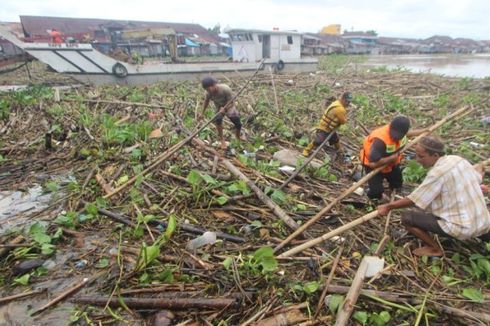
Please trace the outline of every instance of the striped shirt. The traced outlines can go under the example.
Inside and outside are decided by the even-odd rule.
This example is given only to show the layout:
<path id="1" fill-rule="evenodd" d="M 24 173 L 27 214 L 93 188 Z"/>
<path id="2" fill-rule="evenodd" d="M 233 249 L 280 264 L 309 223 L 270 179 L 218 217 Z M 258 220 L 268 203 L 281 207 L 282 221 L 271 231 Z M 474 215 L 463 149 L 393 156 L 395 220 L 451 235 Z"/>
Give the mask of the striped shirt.
<path id="1" fill-rule="evenodd" d="M 434 166 L 433 166 L 420 186 L 413 191 L 408 197 L 411 200 L 419 207 L 423 209 L 427 209 L 433 214 L 439 217 L 438 223 L 442 229 L 448 234 L 458 239 L 467 239 L 477 237 L 490 231 L 490 214 L 486 205 L 484 196 L 480 187 L 482 181 L 482 177 L 471 165 L 468 161 L 458 156 L 452 155 L 448 155 L 439 158 Z"/>

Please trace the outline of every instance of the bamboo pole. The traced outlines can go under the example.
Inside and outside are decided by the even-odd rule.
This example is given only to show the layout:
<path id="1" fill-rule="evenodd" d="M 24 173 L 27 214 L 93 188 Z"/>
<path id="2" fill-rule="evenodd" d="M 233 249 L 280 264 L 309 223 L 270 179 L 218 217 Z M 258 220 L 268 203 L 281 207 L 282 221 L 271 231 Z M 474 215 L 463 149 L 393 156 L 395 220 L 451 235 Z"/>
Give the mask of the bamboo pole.
<path id="1" fill-rule="evenodd" d="M 360 186 L 364 184 L 376 174 L 384 168 L 384 165 L 375 169 L 366 175 L 360 180 L 346 190 L 318 213 L 290 235 L 277 246 L 275 247 L 274 252 L 276 252 L 282 248 L 316 222 L 327 213 L 337 204 L 346 197 L 352 193 Z M 463 107 L 442 119 L 432 126 L 427 129 L 427 131 L 418 136 L 406 145 L 404 149 L 402 149 L 401 153 L 412 147 L 419 142 L 422 137 L 426 136 L 447 122 L 462 114 L 467 114 L 473 111 L 475 108 L 468 109 L 467 107 Z"/>
<path id="2" fill-rule="evenodd" d="M 278 114 L 280 113 L 276 90 L 275 86 L 274 77 L 273 75 L 271 66 L 269 66 L 269 71 L 271 78 L 272 85 L 274 96 L 276 111 L 277 115 Z"/>
<path id="3" fill-rule="evenodd" d="M 363 259 L 356 273 L 350 288 L 342 305 L 337 315 L 335 326 L 345 326 L 349 320 L 350 315 L 351 315 L 358 298 L 363 285 L 364 280 L 366 272 L 368 268 L 368 263 L 366 259 Z"/>
<path id="4" fill-rule="evenodd" d="M 278 256 L 280 258 L 288 257 L 322 242 L 330 238 L 350 229 L 371 219 L 378 216 L 378 211 L 376 210 L 346 224 L 323 235 L 317 238 L 311 240 L 289 250 Z M 486 160 L 472 166 L 475 167 L 474 168 L 480 164 L 484 166 L 490 163 L 490 159 L 486 159 Z M 382 241 L 386 241 L 384 237 Z"/>
<path id="5" fill-rule="evenodd" d="M 404 293 L 400 293 L 383 291 L 365 289 L 361 289 L 360 294 L 369 298 L 379 298 L 393 302 L 400 303 L 409 303 L 413 305 L 421 304 L 422 300 L 414 295 L 410 296 Z M 430 301 L 434 306 L 432 307 L 440 312 L 459 317 L 482 321 L 489 323 L 490 321 L 490 315 L 486 313 L 465 310 L 447 306 L 435 301 Z M 349 291 L 349 286 L 335 285 L 328 286 L 328 293 L 344 294 Z"/>
<path id="6" fill-rule="evenodd" d="M 314 246 L 325 241 L 346 231 L 349 230 L 358 225 L 368 221 L 378 216 L 378 211 L 376 210 L 369 213 L 340 227 L 329 232 L 321 236 L 308 241 L 285 252 L 279 255 L 278 258 L 290 257 L 296 254 Z"/>
<path id="7" fill-rule="evenodd" d="M 235 166 L 229 161 L 223 158 L 222 162 L 225 167 L 233 174 L 245 182 L 250 189 L 252 189 L 259 199 L 274 212 L 275 215 L 285 222 L 287 226 L 294 230 L 298 229 L 299 225 L 280 207 L 276 204 L 259 188 L 246 176 Z"/>

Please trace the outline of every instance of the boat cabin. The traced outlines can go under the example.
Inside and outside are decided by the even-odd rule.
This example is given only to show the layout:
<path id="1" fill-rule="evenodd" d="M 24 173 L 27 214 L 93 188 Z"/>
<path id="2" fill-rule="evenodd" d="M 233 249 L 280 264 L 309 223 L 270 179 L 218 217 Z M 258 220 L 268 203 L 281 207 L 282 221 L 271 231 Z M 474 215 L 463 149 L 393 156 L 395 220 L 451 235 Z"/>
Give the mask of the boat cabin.
<path id="1" fill-rule="evenodd" d="M 282 60 L 283 62 L 294 61 L 301 59 L 301 52 L 302 34 L 294 31 L 269 31 L 257 30 L 235 29 L 230 29 L 225 32 L 230 36 L 233 54 L 233 61 L 240 62 L 257 62 L 264 58 L 269 59 L 275 62 Z"/>

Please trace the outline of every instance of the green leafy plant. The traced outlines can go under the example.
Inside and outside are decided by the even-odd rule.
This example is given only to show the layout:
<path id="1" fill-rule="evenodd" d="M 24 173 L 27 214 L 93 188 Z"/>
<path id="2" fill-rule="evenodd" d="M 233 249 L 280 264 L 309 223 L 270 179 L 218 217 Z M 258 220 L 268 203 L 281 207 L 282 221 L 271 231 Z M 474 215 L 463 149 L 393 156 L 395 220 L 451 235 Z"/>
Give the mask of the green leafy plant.
<path id="1" fill-rule="evenodd" d="M 369 313 L 365 311 L 357 311 L 353 314 L 353 318 L 363 325 L 383 326 L 388 324 L 388 323 L 391 319 L 391 317 L 388 311 L 383 311 L 379 313 L 375 312 Z"/>
<path id="2" fill-rule="evenodd" d="M 484 301 L 484 297 L 481 291 L 481 290 L 473 288 L 465 288 L 462 293 L 463 296 L 469 299 L 474 302 L 479 303 L 483 303 Z"/>
<path id="3" fill-rule="evenodd" d="M 42 224 L 40 222 L 36 222 L 30 226 L 28 233 L 31 238 L 37 245 L 41 251 L 42 254 L 46 255 L 53 254 L 55 246 L 50 242 L 54 239 L 58 239 L 62 232 L 61 229 L 58 229 L 53 236 L 49 236 L 47 233 L 46 227 Z"/>
<path id="4" fill-rule="evenodd" d="M 421 182 L 425 177 L 428 171 L 424 168 L 414 160 L 409 160 L 406 166 L 403 170 L 402 174 L 403 176 L 403 180 L 406 182 Z"/>
<path id="5" fill-rule="evenodd" d="M 28 284 L 29 283 L 30 275 L 31 274 L 25 274 L 20 277 L 14 279 L 13 282 L 14 284 L 19 285 L 24 285 L 24 286 Z"/>

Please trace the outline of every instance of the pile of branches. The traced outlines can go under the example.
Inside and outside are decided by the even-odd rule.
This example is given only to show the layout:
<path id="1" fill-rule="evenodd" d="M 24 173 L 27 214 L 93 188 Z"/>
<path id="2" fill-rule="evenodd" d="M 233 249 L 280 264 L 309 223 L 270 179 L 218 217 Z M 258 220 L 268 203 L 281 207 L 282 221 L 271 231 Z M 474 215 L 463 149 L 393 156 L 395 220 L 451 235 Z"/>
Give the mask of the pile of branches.
<path id="1" fill-rule="evenodd" d="M 488 155 L 489 144 L 488 131 L 479 119 L 489 114 L 488 80 L 471 80 L 406 73 L 366 73 L 345 69 L 341 75 L 274 75 L 259 75 L 237 100 L 248 142 L 238 143 L 229 131 L 230 148 L 226 151 L 217 150 L 215 129 L 210 124 L 191 140 L 189 136 L 203 123 L 196 120 L 205 95 L 197 82 L 164 83 L 143 87 L 86 87 L 54 91 L 46 86 L 2 95 L 1 101 L 8 103 L 8 110 L 2 110 L 0 186 L 6 190 L 25 190 L 39 182 L 53 193 L 52 205 L 34 213 L 24 212 L 25 228 L 2 231 L 2 295 L 9 306 L 31 301 L 35 309 L 16 322 L 46 321 L 64 311 L 64 318 L 92 324 L 125 320 L 139 325 L 148 322 L 185 325 L 208 324 L 281 325 L 280 319 L 294 325 L 332 324 L 364 255 L 378 255 L 387 261 L 383 271 L 365 283 L 354 312 L 355 321 L 377 325 L 438 321 L 463 324 L 490 322 L 487 285 L 490 278 L 489 248 L 478 242 L 445 241 L 446 257 L 437 260 L 419 259 L 410 254 L 418 241 L 405 233 L 395 212 L 390 220 L 374 219 L 295 256 L 282 258 L 272 249 L 351 186 L 359 164 L 357 154 L 365 134 L 398 114 L 409 114 L 415 127 L 427 127 L 463 106 L 477 108 L 470 114 L 446 124 L 436 132 L 445 139 L 451 150 L 475 163 Z M 282 149 L 298 151 L 311 139 L 311 128 L 319 121 L 326 97 L 339 95 L 345 90 L 355 94 L 348 125 L 339 130 L 345 154 L 339 157 L 331 148 L 320 154 L 321 168 L 308 168 L 282 190 L 277 190 L 288 177 L 280 172 L 272 154 Z M 354 193 L 345 198 L 303 234 L 290 242 L 283 251 L 326 233 L 372 211 L 377 205 Z M 401 196 L 408 193 L 421 179 L 418 171 L 406 174 L 408 180 Z M 196 249 L 193 239 L 211 231 L 211 243 Z M 72 175 L 76 181 L 54 187 L 55 175 Z M 246 80 L 215 76 L 238 90 Z M 154 128 L 162 130 L 161 138 L 148 138 Z"/>

